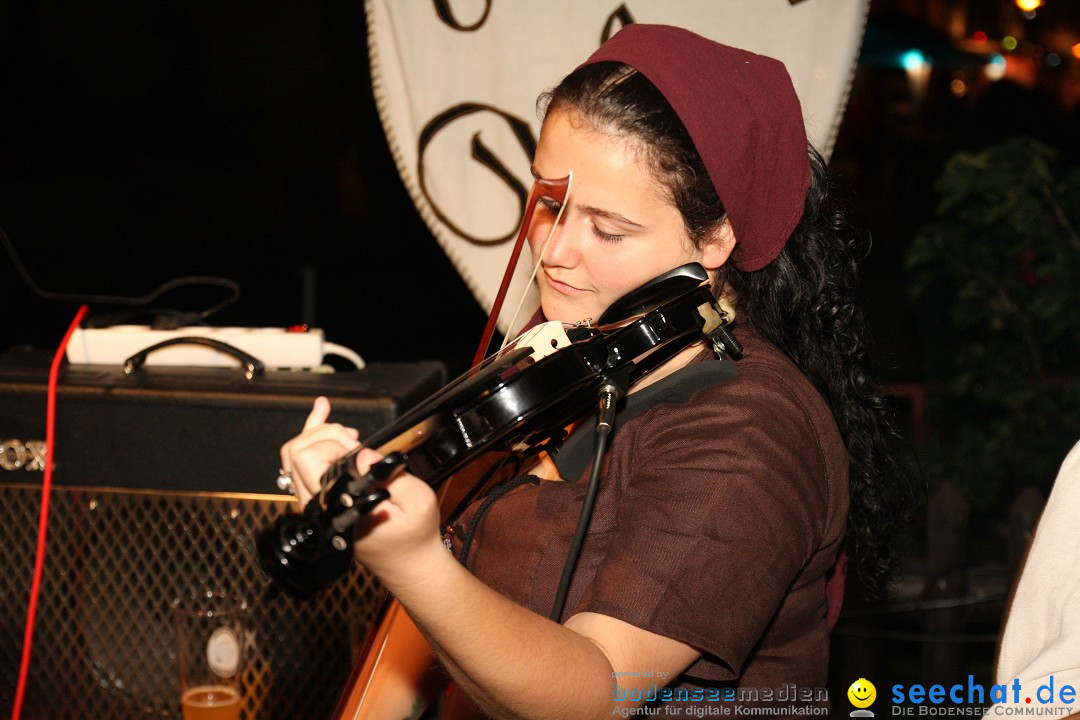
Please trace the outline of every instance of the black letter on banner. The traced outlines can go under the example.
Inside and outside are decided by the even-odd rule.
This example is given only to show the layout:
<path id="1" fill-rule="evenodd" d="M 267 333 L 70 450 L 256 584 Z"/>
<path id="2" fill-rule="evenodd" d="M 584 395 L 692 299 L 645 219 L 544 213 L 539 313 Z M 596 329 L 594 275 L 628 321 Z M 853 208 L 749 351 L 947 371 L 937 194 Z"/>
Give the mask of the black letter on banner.
<path id="1" fill-rule="evenodd" d="M 477 103 L 466 103 L 450 108 L 433 118 L 420 133 L 418 144 L 418 178 L 421 191 L 430 204 L 436 216 L 456 234 L 471 242 L 479 244 L 497 244 L 513 237 L 523 217 L 528 191 L 509 171 L 480 139 L 479 133 L 472 135 L 471 157 L 490 170 L 511 188 L 519 200 L 519 216 L 514 228 L 507 234 L 498 238 L 486 240 L 471 236 L 453 223 L 438 207 L 429 194 L 426 185 L 424 170 L 424 152 L 437 133 L 453 122 L 471 114 L 481 112 L 491 112 L 504 119 L 517 139 L 527 158 L 531 159 L 535 153 L 536 141 L 526 123 L 508 113 L 493 107 Z"/>
<path id="2" fill-rule="evenodd" d="M 434 0 L 435 9 L 438 16 L 444 23 L 453 29 L 465 32 L 474 31 L 483 26 L 491 10 L 491 0 L 486 0 L 484 11 L 480 19 L 473 24 L 468 26 L 461 25 L 454 16 L 450 7 L 451 0 Z"/>
<path id="3" fill-rule="evenodd" d="M 614 10 L 609 16 L 603 28 L 600 44 L 604 43 L 620 29 L 635 22 L 630 12 L 624 3 Z M 618 28 L 614 27 L 617 21 L 619 24 Z"/>

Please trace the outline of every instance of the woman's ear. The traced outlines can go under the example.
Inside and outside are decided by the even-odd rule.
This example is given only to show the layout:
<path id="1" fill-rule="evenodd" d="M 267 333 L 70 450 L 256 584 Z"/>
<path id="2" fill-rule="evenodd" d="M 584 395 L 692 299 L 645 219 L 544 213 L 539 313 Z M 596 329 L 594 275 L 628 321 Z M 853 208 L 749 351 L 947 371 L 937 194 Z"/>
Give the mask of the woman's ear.
<path id="1" fill-rule="evenodd" d="M 733 230 L 729 221 L 726 219 L 711 230 L 701 243 L 702 258 L 701 262 L 706 270 L 715 270 L 725 264 L 734 248 L 736 240 Z"/>

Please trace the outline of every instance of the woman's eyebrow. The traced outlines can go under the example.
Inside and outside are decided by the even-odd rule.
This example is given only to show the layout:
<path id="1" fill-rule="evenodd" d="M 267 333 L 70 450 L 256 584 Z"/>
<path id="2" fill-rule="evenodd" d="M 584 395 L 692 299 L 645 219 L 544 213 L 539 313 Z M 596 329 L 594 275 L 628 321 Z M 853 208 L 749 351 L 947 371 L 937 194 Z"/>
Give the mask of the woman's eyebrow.
<path id="1" fill-rule="evenodd" d="M 644 229 L 645 226 L 635 222 L 618 213 L 591 206 L 577 204 L 577 208 L 579 212 L 600 217 L 621 224 L 634 228 L 640 229 Z"/>

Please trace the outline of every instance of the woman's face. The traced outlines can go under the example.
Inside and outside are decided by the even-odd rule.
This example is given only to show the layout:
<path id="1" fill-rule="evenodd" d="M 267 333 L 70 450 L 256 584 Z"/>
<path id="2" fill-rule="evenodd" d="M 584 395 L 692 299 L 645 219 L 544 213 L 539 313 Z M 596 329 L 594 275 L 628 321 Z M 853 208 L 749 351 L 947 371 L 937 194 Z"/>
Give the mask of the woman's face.
<path id="1" fill-rule="evenodd" d="M 529 238 L 534 261 L 540 265 L 537 275 L 542 308 L 547 319 L 574 323 L 590 318 L 595 322 L 615 300 L 649 280 L 680 265 L 695 261 L 711 271 L 724 263 L 735 241 L 726 225 L 698 248 L 690 240 L 681 215 L 646 162 L 622 136 L 604 133 L 582 123 L 571 111 L 555 110 L 545 120 L 534 159 L 533 174 L 552 180 L 574 172 L 567 208 L 541 259 L 537 257 L 559 205 L 549 200 L 538 205 Z"/>

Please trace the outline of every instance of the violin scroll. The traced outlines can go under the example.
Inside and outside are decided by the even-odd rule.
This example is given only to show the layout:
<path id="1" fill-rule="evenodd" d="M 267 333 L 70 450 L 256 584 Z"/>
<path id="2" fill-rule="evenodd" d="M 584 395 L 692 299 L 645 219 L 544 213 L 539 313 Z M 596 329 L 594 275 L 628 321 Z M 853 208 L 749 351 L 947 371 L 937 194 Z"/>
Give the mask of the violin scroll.
<path id="1" fill-rule="evenodd" d="M 307 599 L 346 574 L 351 561 L 353 534 L 352 526 L 343 531 L 334 530 L 331 523 L 332 518 L 323 512 L 316 502 L 310 502 L 302 514 L 287 513 L 277 518 L 271 526 L 258 534 L 256 542 L 257 559 L 261 568 L 277 586 L 294 598 Z"/>
<path id="2" fill-rule="evenodd" d="M 306 599 L 346 574 L 350 564 L 355 522 L 389 497 L 388 491 L 375 485 L 389 479 L 405 465 L 405 458 L 400 452 L 393 452 L 373 464 L 366 474 L 333 487 L 338 494 L 329 506 L 314 497 L 301 514 L 289 513 L 280 516 L 270 528 L 260 533 L 257 540 L 258 561 L 265 573 L 287 593 L 298 599 Z"/>

